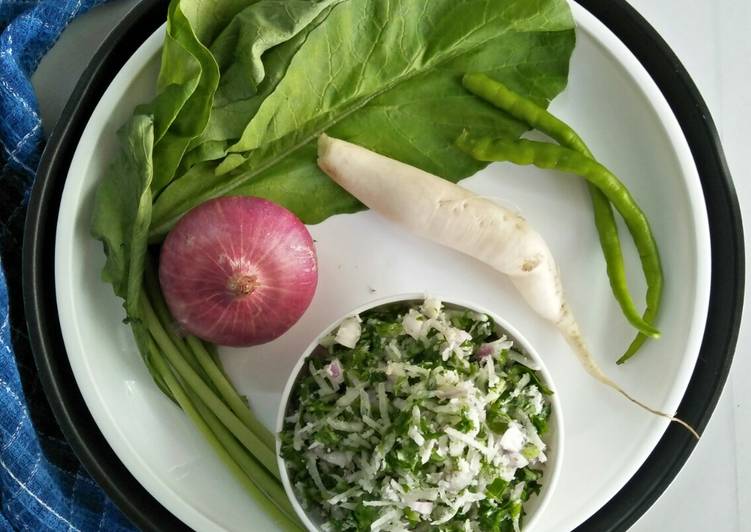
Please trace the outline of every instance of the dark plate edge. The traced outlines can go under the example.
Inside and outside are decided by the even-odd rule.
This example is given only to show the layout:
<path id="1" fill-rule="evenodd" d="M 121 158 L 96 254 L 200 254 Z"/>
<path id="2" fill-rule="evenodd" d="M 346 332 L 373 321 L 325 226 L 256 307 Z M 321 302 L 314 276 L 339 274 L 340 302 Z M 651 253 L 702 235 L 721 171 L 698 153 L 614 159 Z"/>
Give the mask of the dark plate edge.
<path id="1" fill-rule="evenodd" d="M 46 146 L 30 201 L 24 236 L 23 265 L 24 302 L 33 352 L 42 383 L 62 431 L 86 468 L 137 526 L 149 530 L 186 529 L 184 525 L 156 501 L 132 476 L 107 444 L 82 400 L 66 358 L 58 355 L 64 351 L 54 295 L 54 243 L 56 220 L 66 171 L 79 138 L 94 107 L 116 73 L 143 41 L 166 19 L 166 0 L 145 0 L 138 4 L 108 36 L 80 80 Z M 702 97 L 685 69 L 661 36 L 624 0 L 576 0 L 621 39 L 651 75 L 671 106 L 687 139 L 699 171 L 708 212 L 712 250 L 712 284 L 707 324 L 696 368 L 679 409 L 679 416 L 701 430 L 706 426 L 720 396 L 729 371 L 739 329 L 743 298 L 744 274 L 743 232 L 738 202 L 714 124 Z M 618 494 L 576 530 L 626 530 L 653 504 L 685 463 L 696 443 L 685 431 L 672 424 L 644 464 Z"/>
<path id="2" fill-rule="evenodd" d="M 660 89 L 678 120 L 689 145 L 701 180 L 709 222 L 712 260 L 711 287 L 707 321 L 697 364 L 676 415 L 701 431 L 706 427 L 720 397 L 730 369 L 739 331 L 743 304 L 745 273 L 744 238 L 740 210 L 732 179 L 711 113 L 690 76 L 674 52 L 651 25 L 625 0 L 576 0 L 607 26 L 626 45 L 648 72 Z M 623 488 L 606 504 L 576 530 L 626 530 L 642 516 L 669 485 L 683 466 L 696 445 L 696 440 L 677 424 L 671 424 L 647 460 Z"/>
<path id="3" fill-rule="evenodd" d="M 41 159 L 28 207 L 23 240 L 23 291 L 25 312 L 30 341 L 40 380 L 52 410 L 68 442 L 88 472 L 103 488 L 126 516 L 142 530 L 188 530 L 186 526 L 149 494 L 128 470 L 109 446 L 90 413 L 80 393 L 66 356 L 56 307 L 54 275 L 54 248 L 58 211 L 66 173 L 81 134 L 101 95 L 122 66 L 121 61 L 112 61 L 113 56 L 124 59 L 131 56 L 157 26 L 142 21 L 165 21 L 167 4 L 162 0 L 144 0 L 135 6 L 109 34 L 92 59 L 75 88 L 49 138 Z"/>

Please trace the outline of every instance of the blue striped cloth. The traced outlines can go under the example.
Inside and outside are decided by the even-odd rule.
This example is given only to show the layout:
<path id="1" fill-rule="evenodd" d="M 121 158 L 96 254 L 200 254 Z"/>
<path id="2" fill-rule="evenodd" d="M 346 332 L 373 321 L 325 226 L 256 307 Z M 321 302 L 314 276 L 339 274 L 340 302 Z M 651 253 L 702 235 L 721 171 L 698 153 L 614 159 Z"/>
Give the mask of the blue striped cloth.
<path id="1" fill-rule="evenodd" d="M 82 467 L 63 438 L 40 388 L 29 347 L 21 298 L 21 238 L 27 200 L 44 141 L 37 103 L 29 78 L 41 59 L 73 18 L 105 0 L 0 0 L 0 376 L 0 530 L 26 530 L 123 531 L 134 529 Z"/>

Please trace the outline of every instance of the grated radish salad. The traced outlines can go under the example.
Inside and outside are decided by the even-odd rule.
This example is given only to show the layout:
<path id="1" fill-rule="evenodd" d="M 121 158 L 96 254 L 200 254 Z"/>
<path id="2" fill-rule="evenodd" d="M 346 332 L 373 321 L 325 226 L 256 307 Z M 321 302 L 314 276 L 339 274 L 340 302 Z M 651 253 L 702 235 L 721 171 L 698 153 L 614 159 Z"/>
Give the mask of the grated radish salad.
<path id="1" fill-rule="evenodd" d="M 328 531 L 395 530 L 520 531 L 524 512 L 522 504 L 541 489 L 542 465 L 546 460 L 545 436 L 551 408 L 547 395 L 551 394 L 538 375 L 535 363 L 517 350 L 489 316 L 461 309 L 444 308 L 440 301 L 430 298 L 421 303 L 381 306 L 345 320 L 309 358 L 307 371 L 300 377 L 293 392 L 281 436 L 282 450 L 292 485 L 303 507 Z"/>

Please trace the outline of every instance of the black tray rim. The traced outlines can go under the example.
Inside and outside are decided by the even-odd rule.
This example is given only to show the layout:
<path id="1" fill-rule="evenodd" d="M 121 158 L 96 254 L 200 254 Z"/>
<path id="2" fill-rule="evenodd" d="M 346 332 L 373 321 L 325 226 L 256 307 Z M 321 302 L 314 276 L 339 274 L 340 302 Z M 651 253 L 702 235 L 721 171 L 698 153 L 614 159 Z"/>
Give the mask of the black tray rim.
<path id="1" fill-rule="evenodd" d="M 31 195 L 24 234 L 23 265 L 23 293 L 29 336 L 41 383 L 63 433 L 85 468 L 136 526 L 144 530 L 184 530 L 189 529 L 142 487 L 110 448 L 83 401 L 65 353 L 56 307 L 54 275 L 54 243 L 59 203 L 69 163 L 93 109 L 117 72 L 149 35 L 166 20 L 167 0 L 142 0 L 108 35 L 82 76 L 47 143 Z M 697 364 L 677 414 L 700 431 L 704 429 L 718 401 L 731 366 L 741 320 L 745 274 L 744 240 L 739 204 L 714 122 L 704 101 L 684 66 L 657 32 L 626 0 L 575 0 L 608 27 L 626 45 L 653 78 L 674 113 L 687 140 L 698 169 L 708 214 L 712 254 L 711 289 L 707 322 Z M 640 469 L 612 499 L 576 529 L 582 531 L 627 530 L 653 504 L 682 468 L 697 442 L 684 430 L 672 423 Z"/>

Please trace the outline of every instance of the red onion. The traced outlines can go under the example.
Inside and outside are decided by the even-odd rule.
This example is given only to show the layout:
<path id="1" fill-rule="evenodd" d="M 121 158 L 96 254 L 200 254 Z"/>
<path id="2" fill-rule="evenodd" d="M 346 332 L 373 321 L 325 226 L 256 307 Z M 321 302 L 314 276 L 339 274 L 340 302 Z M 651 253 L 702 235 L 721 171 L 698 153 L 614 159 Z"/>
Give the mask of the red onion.
<path id="1" fill-rule="evenodd" d="M 159 278 L 164 297 L 174 318 L 188 332 L 213 343 L 230 346 L 246 346 L 264 343 L 279 337 L 298 321 L 311 302 L 317 283 L 317 260 L 313 241 L 304 224 L 288 210 L 267 200 L 254 197 L 223 197 L 208 201 L 189 211 L 169 233 L 163 244 L 160 257 Z"/>

